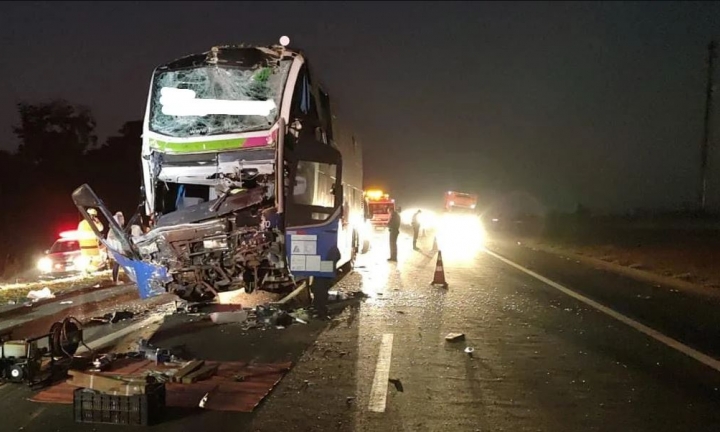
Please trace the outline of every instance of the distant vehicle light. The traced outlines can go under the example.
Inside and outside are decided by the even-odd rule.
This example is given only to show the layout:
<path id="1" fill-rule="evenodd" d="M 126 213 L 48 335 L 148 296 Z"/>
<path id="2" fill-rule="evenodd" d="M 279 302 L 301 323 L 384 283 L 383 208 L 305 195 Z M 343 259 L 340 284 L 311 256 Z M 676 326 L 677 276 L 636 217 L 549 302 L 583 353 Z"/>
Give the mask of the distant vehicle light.
<path id="1" fill-rule="evenodd" d="M 77 240 L 80 236 L 77 230 L 70 230 L 68 231 L 64 231 L 59 233 L 59 237 L 63 239 L 73 240 Z"/>
<path id="2" fill-rule="evenodd" d="M 365 194 L 369 199 L 378 200 L 383 198 L 384 194 L 382 190 L 369 190 L 365 192 Z"/>
<path id="3" fill-rule="evenodd" d="M 52 261 L 51 259 L 47 257 L 43 257 L 38 261 L 37 265 L 37 269 L 42 272 L 44 273 L 48 273 L 52 271 Z"/>

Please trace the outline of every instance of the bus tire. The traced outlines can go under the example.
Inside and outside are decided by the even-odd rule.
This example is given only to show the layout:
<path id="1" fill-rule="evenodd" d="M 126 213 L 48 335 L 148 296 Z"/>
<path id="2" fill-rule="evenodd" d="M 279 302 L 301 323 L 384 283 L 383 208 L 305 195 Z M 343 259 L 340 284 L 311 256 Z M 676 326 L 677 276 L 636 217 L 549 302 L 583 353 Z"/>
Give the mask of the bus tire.
<path id="1" fill-rule="evenodd" d="M 369 252 L 370 248 L 370 241 L 367 239 L 363 239 L 361 251 L 360 253 L 363 254 L 365 254 Z"/>

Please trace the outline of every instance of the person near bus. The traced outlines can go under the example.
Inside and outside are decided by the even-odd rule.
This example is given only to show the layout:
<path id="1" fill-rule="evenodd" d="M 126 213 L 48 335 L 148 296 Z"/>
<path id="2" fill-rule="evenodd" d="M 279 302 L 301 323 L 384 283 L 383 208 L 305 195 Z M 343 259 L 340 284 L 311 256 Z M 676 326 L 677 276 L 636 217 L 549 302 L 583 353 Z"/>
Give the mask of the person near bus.
<path id="1" fill-rule="evenodd" d="M 113 249 L 118 252 L 123 252 L 122 244 L 113 230 L 109 228 L 107 236 L 107 241 L 109 245 Z M 113 283 L 117 284 L 119 279 L 119 275 L 120 265 L 113 257 L 112 262 L 112 277 Z M 125 223 L 124 214 L 118 211 L 113 217 L 117 223 L 120 228 L 124 228 L 123 227 Z"/>
<path id="2" fill-rule="evenodd" d="M 87 220 L 83 219 L 78 225 L 77 229 L 79 236 L 78 242 L 79 242 L 81 255 L 85 260 L 88 267 L 92 265 L 100 266 L 100 244 L 95 233 Z M 102 232 L 104 228 L 98 217 L 96 209 L 90 207 L 87 212 L 98 231 Z"/>
<path id="3" fill-rule="evenodd" d="M 393 209 L 390 213 L 390 218 L 388 224 L 389 232 L 390 254 L 391 255 L 388 261 L 397 261 L 397 241 L 399 234 L 401 223 L 401 218 L 400 216 L 401 208 L 397 206 L 397 209 Z"/>
<path id="4" fill-rule="evenodd" d="M 420 222 L 419 217 L 420 219 L 421 210 L 418 209 L 416 213 L 413 215 L 411 225 L 412 225 L 413 233 L 413 249 L 417 251 L 418 250 L 419 250 L 417 246 L 417 242 L 420 231 Z"/>

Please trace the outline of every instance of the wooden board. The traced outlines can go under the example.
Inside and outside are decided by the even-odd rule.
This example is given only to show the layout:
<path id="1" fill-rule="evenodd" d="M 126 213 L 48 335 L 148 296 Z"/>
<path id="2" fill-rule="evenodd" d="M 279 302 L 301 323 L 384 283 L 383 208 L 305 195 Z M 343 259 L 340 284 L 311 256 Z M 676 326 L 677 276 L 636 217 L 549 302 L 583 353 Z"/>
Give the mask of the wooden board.
<path id="1" fill-rule="evenodd" d="M 205 364 L 218 366 L 216 374 L 208 379 L 190 384 L 166 383 L 166 407 L 197 408 L 201 399 L 208 393 L 208 399 L 205 405 L 205 410 L 241 412 L 252 412 L 282 378 L 292 365 L 290 362 L 269 364 L 250 364 L 243 362 L 216 362 L 206 361 Z M 54 403 L 72 405 L 74 386 L 62 382 L 43 390 L 30 399 L 35 402 Z M 147 360 L 135 360 L 124 363 L 120 361 L 114 362 L 120 365 L 99 374 L 128 376 L 145 373 L 149 370 L 168 370 Z M 237 377 L 243 377 L 243 381 L 237 381 Z"/>
<path id="2" fill-rule="evenodd" d="M 195 371 L 182 377 L 182 383 L 186 384 L 190 384 L 210 377 L 215 374 L 218 368 L 217 364 L 212 365 L 206 365 Z"/>
<path id="3" fill-rule="evenodd" d="M 187 375 L 195 371 L 204 365 L 204 361 L 200 360 L 192 360 L 184 366 L 178 370 L 172 378 L 172 382 L 181 382 L 182 378 Z"/>

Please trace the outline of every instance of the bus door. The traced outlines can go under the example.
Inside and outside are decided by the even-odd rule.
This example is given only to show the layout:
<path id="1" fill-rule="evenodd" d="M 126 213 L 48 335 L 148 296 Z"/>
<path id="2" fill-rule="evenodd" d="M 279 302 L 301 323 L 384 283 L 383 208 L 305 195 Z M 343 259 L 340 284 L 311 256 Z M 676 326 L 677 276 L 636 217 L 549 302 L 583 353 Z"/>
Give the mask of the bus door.
<path id="1" fill-rule="evenodd" d="M 106 206 L 89 185 L 83 184 L 72 193 L 72 198 L 80 213 L 90 226 L 99 240 L 107 249 L 109 254 L 124 270 L 131 280 L 137 284 L 140 298 L 145 299 L 162 294 L 166 292 L 163 284 L 172 281 L 165 267 L 143 261 L 129 234 L 119 226 Z M 114 235 L 118 242 L 118 245 L 109 244 L 107 240 L 97 228 L 88 212 L 91 207 L 98 210 L 100 219 Z"/>
<path id="2" fill-rule="evenodd" d="M 307 277 L 334 278 L 336 269 L 350 258 L 342 255 L 338 247 L 338 239 L 342 229 L 343 191 L 341 179 L 342 175 L 342 160 L 340 152 L 332 146 L 320 142 L 309 135 L 305 140 L 302 136 L 292 150 L 285 148 L 285 157 L 289 170 L 289 185 L 285 202 L 286 239 L 286 254 L 292 274 L 297 277 Z"/>

